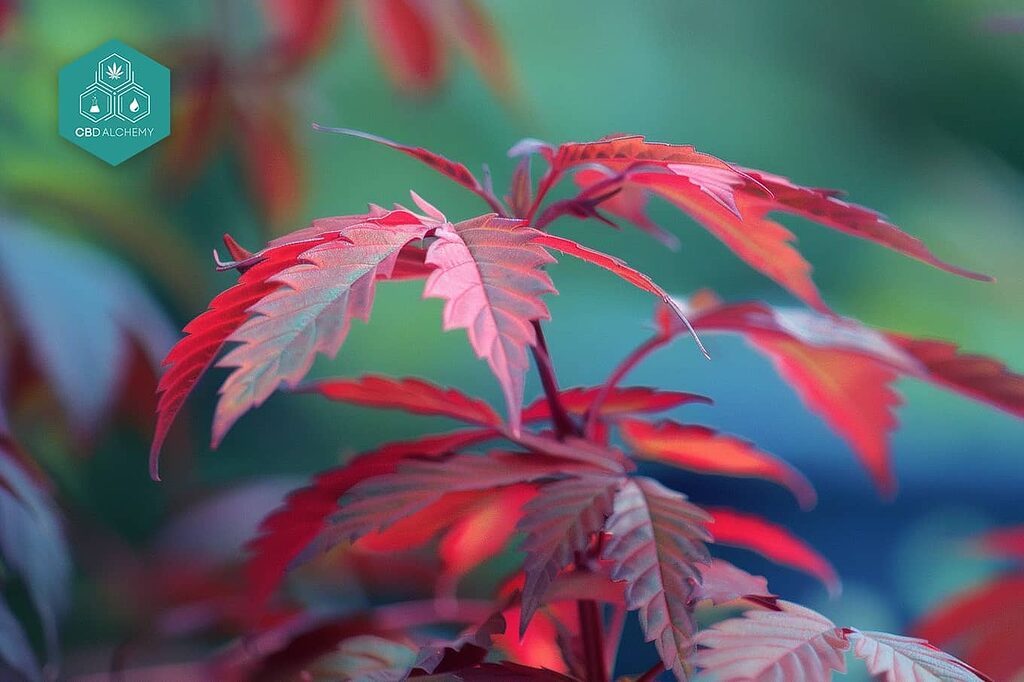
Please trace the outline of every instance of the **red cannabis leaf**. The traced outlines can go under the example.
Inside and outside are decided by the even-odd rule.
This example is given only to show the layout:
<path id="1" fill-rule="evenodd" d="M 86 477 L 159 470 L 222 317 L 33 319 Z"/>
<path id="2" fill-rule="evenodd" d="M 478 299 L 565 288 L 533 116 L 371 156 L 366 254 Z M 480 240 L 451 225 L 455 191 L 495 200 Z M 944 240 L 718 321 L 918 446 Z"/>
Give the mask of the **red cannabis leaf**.
<path id="1" fill-rule="evenodd" d="M 650 143 L 638 136 L 624 136 L 591 143 L 567 143 L 555 149 L 543 144 L 532 146 L 549 162 L 549 171 L 540 185 L 544 192 L 567 171 L 587 163 L 575 180 L 585 188 L 575 201 L 563 202 L 558 210 L 542 219 L 545 224 L 561 213 L 579 214 L 575 209 L 597 196 L 601 200 L 591 204 L 591 210 L 602 208 L 629 221 L 672 246 L 676 241 L 651 223 L 644 211 L 647 193 L 661 197 L 693 217 L 749 265 L 778 282 L 802 300 L 820 310 L 828 311 L 810 277 L 811 267 L 792 245 L 795 236 L 781 224 L 767 218 L 768 213 L 783 212 L 798 215 L 845 233 L 872 241 L 947 271 L 974 279 L 987 280 L 991 278 L 947 264 L 934 256 L 919 240 L 905 234 L 874 211 L 843 201 L 836 191 L 799 186 L 780 176 L 734 166 L 695 151 L 691 146 Z"/>
<path id="2" fill-rule="evenodd" d="M 231 649 L 220 662 L 225 673 L 370 675 L 449 674 L 458 679 L 553 679 L 536 666 L 556 667 L 577 679 L 608 679 L 627 609 L 636 611 L 662 662 L 640 677 L 650 680 L 666 667 L 682 680 L 700 667 L 727 679 L 770 679 L 801 674 L 813 680 L 844 668 L 847 649 L 864 660 L 870 673 L 885 679 L 981 679 L 972 668 L 920 640 L 838 627 L 819 615 L 776 599 L 763 579 L 708 554 L 707 542 L 735 545 L 815 576 L 836 592 L 839 583 L 831 564 L 788 530 L 758 517 L 724 508 L 706 512 L 652 479 L 634 476 L 633 455 L 706 473 L 766 478 L 789 487 L 805 507 L 813 501 L 813 488 L 794 470 L 739 438 L 674 421 L 649 423 L 636 417 L 708 399 L 685 393 L 619 385 L 645 356 L 685 331 L 719 332 L 740 333 L 772 358 L 803 399 L 854 445 L 881 486 L 891 486 L 886 439 L 898 401 L 890 385 L 899 375 L 923 378 L 1024 416 L 1022 378 L 991 359 L 959 354 L 952 345 L 882 332 L 839 317 L 752 304 L 724 305 L 707 292 L 677 303 L 647 276 L 612 256 L 542 231 L 562 214 L 611 222 L 601 211 L 621 215 L 660 235 L 643 213 L 648 193 L 657 193 L 689 212 L 747 260 L 820 309 L 825 309 L 787 230 L 764 218 L 771 210 L 793 212 L 961 274 L 872 212 L 839 200 L 835 192 L 799 187 L 782 178 L 739 168 L 685 146 L 655 144 L 630 135 L 554 148 L 535 141 L 522 142 L 506 211 L 486 172 L 481 183 L 465 166 L 427 150 L 339 128 L 415 157 L 481 198 L 493 213 L 454 223 L 413 193 L 420 214 L 372 206 L 366 215 L 323 218 L 252 253 L 226 240 L 240 284 L 217 298 L 174 351 L 164 380 L 154 454 L 191 387 L 229 341 L 239 343 L 220 362 L 235 369 L 224 384 L 214 428 L 215 443 L 236 418 L 280 388 L 297 386 L 317 352 L 336 353 L 354 318 L 368 319 L 376 279 L 426 279 L 424 294 L 444 299 L 443 327 L 466 329 L 473 352 L 488 362 L 505 395 L 508 423 L 477 398 L 414 378 L 367 377 L 313 382 L 301 387 L 339 402 L 457 419 L 472 428 L 385 446 L 319 476 L 264 519 L 247 567 L 256 604 L 266 602 L 290 567 L 317 551 L 345 541 L 343 577 L 367 578 L 385 552 L 434 552 L 436 558 L 418 567 L 408 589 L 434 585 L 428 599 L 369 607 L 357 616 L 322 620 L 301 612 L 286 632 L 270 627 L 259 633 L 268 653 L 253 661 Z M 555 291 L 546 269 L 554 260 L 548 250 L 569 254 L 608 270 L 662 300 L 655 335 L 631 353 L 597 386 L 560 390 L 541 324 L 549 312 L 541 297 Z M 369 8 L 382 24 L 418 23 L 419 38 L 401 46 L 394 68 L 409 82 L 428 83 L 438 62 L 423 49 L 431 41 L 429 10 L 414 2 L 387 2 Z M 523 563 L 493 596 L 473 606 L 459 597 L 462 577 L 513 546 L 522 535 Z M 696 610 L 740 601 L 763 610 L 697 633 Z M 533 352 L 545 397 L 522 407 L 528 352 Z M 574 198 L 543 205 L 548 191 L 565 175 L 574 173 L 583 190 Z M 423 634 L 445 620 L 470 625 L 453 640 Z M 999 656 L 1006 640 L 982 632 L 977 650 Z M 548 166 L 536 187 L 532 187 L 529 153 L 539 153 Z M 611 444 L 617 433 L 626 441 L 626 453 Z M 509 661 L 482 664 L 500 654 Z M 411 570 L 408 558 L 394 570 Z"/>
<path id="3" fill-rule="evenodd" d="M 972 682 L 989 679 L 967 664 L 919 639 L 837 626 L 821 614 L 788 602 L 778 601 L 779 611 L 750 610 L 743 617 L 725 620 L 698 634 L 695 641 L 701 647 L 694 659 L 696 665 L 719 679 L 762 681 L 777 679 L 799 679 L 811 682 L 829 682 L 832 671 L 846 673 L 845 652 L 852 649 L 853 655 L 863 660 L 870 674 L 886 682 L 939 682 L 943 681 Z"/>
<path id="4" fill-rule="evenodd" d="M 1024 418 L 1024 375 L 1011 372 L 1004 364 L 987 357 L 961 353 L 955 344 L 876 330 L 851 319 L 820 315 L 806 311 L 754 303 L 725 304 L 708 291 L 681 305 L 696 330 L 702 334 L 724 332 L 740 334 L 773 361 L 783 378 L 791 385 L 808 407 L 818 414 L 851 445 L 883 493 L 890 495 L 895 491 L 895 479 L 891 469 L 888 438 L 897 425 L 894 410 L 902 402 L 891 384 L 901 375 L 921 379 L 990 404 Z M 668 335 L 687 332 L 667 310 L 659 316 L 661 331 Z"/>
<path id="5" fill-rule="evenodd" d="M 682 494 L 669 490 L 653 479 L 635 478 L 623 485 L 615 496 L 613 512 L 607 523 L 607 530 L 611 535 L 602 552 L 602 557 L 613 562 L 612 579 L 626 581 L 626 603 L 629 609 L 638 611 L 646 641 L 653 641 L 666 667 L 674 671 L 680 679 L 686 679 L 685 660 L 690 650 L 695 625 L 688 605 L 695 596 L 694 585 L 701 580 L 697 564 L 708 563 L 710 559 L 703 542 L 711 540 L 702 523 L 709 518 L 702 510 L 688 502 Z"/>
<path id="6" fill-rule="evenodd" d="M 707 509 L 714 521 L 708 526 L 715 543 L 734 546 L 753 551 L 775 562 L 804 572 L 818 579 L 835 595 L 840 589 L 840 582 L 831 564 L 820 554 L 785 528 L 754 515 L 723 508 Z"/>
<path id="7" fill-rule="evenodd" d="M 437 268 L 427 279 L 424 296 L 445 299 L 443 322 L 445 330 L 466 328 L 471 345 L 478 356 L 486 360 L 502 387 L 512 428 L 518 430 L 524 389 L 525 374 L 528 367 L 527 348 L 538 342 L 531 322 L 550 318 L 547 308 L 540 298 L 543 294 L 556 293 L 553 284 L 541 266 L 554 261 L 545 250 L 531 243 L 536 233 L 514 221 L 488 215 L 435 231 L 436 240 L 428 249 L 426 261 Z"/>
<path id="8" fill-rule="evenodd" d="M 703 473 L 766 478 L 789 488 L 804 508 L 812 508 L 817 498 L 813 488 L 801 474 L 787 464 L 757 449 L 747 441 L 718 433 L 706 427 L 680 424 L 667 420 L 653 424 L 638 420 L 627 419 L 620 422 L 621 432 L 629 447 L 640 457 Z"/>
<path id="9" fill-rule="evenodd" d="M 318 393 L 329 399 L 371 407 L 399 409 L 418 414 L 445 416 L 483 426 L 500 426 L 501 420 L 489 405 L 478 399 L 470 397 L 454 389 L 445 389 L 415 378 L 396 379 L 374 376 L 365 376 L 355 380 L 335 379 L 309 383 L 300 388 L 304 391 Z"/>
<path id="10" fill-rule="evenodd" d="M 235 367 L 222 388 L 214 426 L 214 445 L 246 410 L 263 402 L 282 381 L 292 386 L 302 378 L 317 352 L 336 353 L 347 333 L 352 318 L 368 320 L 376 278 L 389 278 L 401 249 L 433 227 L 425 219 L 403 210 L 346 217 L 320 230 L 314 238 L 300 232 L 294 240 L 277 240 L 268 248 L 233 265 L 241 271 L 238 285 L 215 297 L 207 311 L 185 327 L 186 336 L 171 350 L 164 362 L 171 366 L 161 379 L 157 429 L 151 450 L 151 473 L 155 478 L 158 453 L 172 422 L 197 380 L 210 366 L 223 346 L 229 341 L 241 343 L 221 360 L 220 366 Z"/>

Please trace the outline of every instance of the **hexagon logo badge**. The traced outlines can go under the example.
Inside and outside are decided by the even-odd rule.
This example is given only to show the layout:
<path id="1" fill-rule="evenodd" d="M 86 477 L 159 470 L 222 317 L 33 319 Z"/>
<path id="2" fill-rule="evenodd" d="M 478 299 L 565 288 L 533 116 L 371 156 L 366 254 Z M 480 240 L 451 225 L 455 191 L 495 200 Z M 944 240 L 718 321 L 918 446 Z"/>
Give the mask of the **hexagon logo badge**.
<path id="1" fill-rule="evenodd" d="M 58 92 L 59 106 L 59 131 L 62 137 L 112 165 L 117 165 L 170 135 L 170 70 L 138 51 L 118 41 L 111 41 L 67 65 L 60 71 Z"/>

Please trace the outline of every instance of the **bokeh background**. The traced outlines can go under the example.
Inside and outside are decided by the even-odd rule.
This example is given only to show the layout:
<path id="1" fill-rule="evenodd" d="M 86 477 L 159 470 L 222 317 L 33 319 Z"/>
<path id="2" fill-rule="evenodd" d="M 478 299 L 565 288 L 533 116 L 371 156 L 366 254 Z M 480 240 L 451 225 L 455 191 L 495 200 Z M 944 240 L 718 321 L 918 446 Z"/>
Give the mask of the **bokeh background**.
<path id="1" fill-rule="evenodd" d="M 522 137 L 581 142 L 614 132 L 643 132 L 649 139 L 691 144 L 730 161 L 787 175 L 802 184 L 842 188 L 924 241 L 942 258 L 997 277 L 995 285 L 967 281 L 788 216 L 825 297 L 837 310 L 879 327 L 949 339 L 1024 369 L 1024 34 L 1012 30 L 1020 2 L 880 0 L 850 3 L 527 0 L 485 2 L 516 78 L 512 90 L 496 90 L 454 49 L 437 91 L 412 95 L 395 89 L 374 54 L 354 6 L 346 6 L 339 31 L 311 61 L 265 89 L 238 74 L 246 106 L 272 119 L 295 144 L 295 185 L 273 206 L 248 174 L 283 163 L 273 150 L 262 157 L 239 151 L 238 122 L 229 115 L 189 183 L 176 182 L 167 172 L 170 145 L 203 145 L 196 130 L 176 128 L 170 139 L 112 169 L 56 135 L 56 73 L 61 66 L 114 37 L 173 67 L 194 44 L 231 56 L 240 75 L 268 28 L 258 2 L 29 1 L 14 4 L 0 43 L 0 209 L 50 232 L 93 243 L 136 272 L 179 328 L 233 279 L 213 269 L 210 254 L 226 231 L 251 248 L 314 217 L 361 212 L 367 203 L 407 202 L 411 188 L 458 220 L 483 212 L 478 199 L 408 158 L 367 142 L 315 133 L 311 122 L 361 129 L 435 150 L 476 169 L 487 162 L 500 188 L 512 174 L 505 150 Z M 712 395 L 714 408 L 690 408 L 689 417 L 749 438 L 799 467 L 818 488 L 821 501 L 812 512 L 800 512 L 786 493 L 767 484 L 691 478 L 660 470 L 655 473 L 701 502 L 729 501 L 787 524 L 830 558 L 844 581 L 844 594 L 834 601 L 811 579 L 744 554 L 744 567 L 767 576 L 775 592 L 865 628 L 899 631 L 944 598 L 1001 568 L 969 552 L 965 539 L 989 527 L 1022 522 L 1024 427 L 1012 417 L 929 386 L 905 380 L 894 450 L 901 491 L 893 502 L 881 501 L 847 447 L 806 410 L 765 360 L 733 338 L 714 337 L 710 363 L 682 342 L 658 353 L 636 371 L 631 381 Z M 305 396 L 277 396 L 241 421 L 216 453 L 206 443 L 218 377 L 203 381 L 164 460 L 164 483 L 152 483 L 145 468 L 149 434 L 114 423 L 85 455 L 65 451 L 44 420 L 22 417 L 20 438 L 51 474 L 73 541 L 76 590 L 61 642 L 71 672 L 92 672 L 139 624 L 109 603 L 111 555 L 134 561 L 168 540 L 170 521 L 203 500 L 249 485 L 219 545 L 232 548 L 287 489 L 351 453 L 388 439 L 425 432 L 444 423 L 333 405 Z M 501 402 L 486 364 L 473 359 L 463 333 L 441 333 L 439 300 L 421 301 L 418 283 L 381 286 L 371 325 L 357 324 L 338 359 L 317 362 L 313 375 L 421 375 Z M 562 295 L 550 301 L 549 345 L 564 386 L 596 383 L 646 334 L 653 305 L 646 295 L 599 271 L 565 261 L 552 274 Z M 638 265 L 673 294 L 710 286 L 729 300 L 756 298 L 793 305 L 784 291 L 737 260 L 723 245 L 669 207 L 656 204 L 652 217 L 683 240 L 675 254 L 633 229 L 614 232 L 596 223 L 562 222 L 558 231 Z M 187 96 L 188 80 L 174 70 L 175 97 Z"/>

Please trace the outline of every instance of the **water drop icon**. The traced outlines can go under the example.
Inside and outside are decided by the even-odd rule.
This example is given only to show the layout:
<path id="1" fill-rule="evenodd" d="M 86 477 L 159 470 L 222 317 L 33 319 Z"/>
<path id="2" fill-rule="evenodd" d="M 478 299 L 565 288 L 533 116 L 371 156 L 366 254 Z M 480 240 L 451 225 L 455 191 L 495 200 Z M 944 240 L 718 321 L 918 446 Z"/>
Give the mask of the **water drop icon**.
<path id="1" fill-rule="evenodd" d="M 137 98 L 133 98 L 133 99 L 128 108 L 133 113 L 139 112 L 140 105 Z"/>

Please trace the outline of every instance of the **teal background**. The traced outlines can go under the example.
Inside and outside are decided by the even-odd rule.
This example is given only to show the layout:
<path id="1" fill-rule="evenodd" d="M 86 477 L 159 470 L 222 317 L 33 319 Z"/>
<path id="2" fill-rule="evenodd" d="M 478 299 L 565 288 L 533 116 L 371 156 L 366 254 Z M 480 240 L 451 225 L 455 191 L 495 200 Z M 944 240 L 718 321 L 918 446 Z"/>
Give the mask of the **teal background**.
<path id="1" fill-rule="evenodd" d="M 412 188 L 457 220 L 485 210 L 474 197 L 408 158 L 369 143 L 313 133 L 310 122 L 358 128 L 439 151 L 476 169 L 489 162 L 499 188 L 511 177 L 505 150 L 524 135 L 559 142 L 587 140 L 612 132 L 641 132 L 651 139 L 687 143 L 737 163 L 786 175 L 801 183 L 847 189 L 852 200 L 876 208 L 952 262 L 996 276 L 996 285 L 971 282 L 789 217 L 825 297 L 838 311 L 886 328 L 956 340 L 971 351 L 992 354 L 1024 372 L 1024 35 L 988 32 L 988 19 L 1021 10 L 1020 3 L 997 0 L 869 0 L 854 3 L 565 0 L 487 1 L 522 84 L 517 107 L 505 106 L 461 59 L 452 61 L 447 85 L 431 99 L 403 98 L 387 83 L 352 10 L 330 49 L 286 89 L 305 163 L 307 195 L 292 229 L 318 216 L 358 212 L 368 203 L 406 202 Z M 717 404 L 677 414 L 742 435 L 797 465 L 819 488 L 819 508 L 801 514 L 785 493 L 761 483 L 666 477 L 701 502 L 728 502 L 786 523 L 830 557 L 847 585 L 843 598 L 832 601 L 809 579 L 742 554 L 733 557 L 767 577 L 776 592 L 864 628 L 901 630 L 928 608 L 998 568 L 966 552 L 963 539 L 987 527 L 1021 522 L 1023 426 L 1009 416 L 919 382 L 902 382 L 901 426 L 892 443 L 902 492 L 892 504 L 880 501 L 847 447 L 810 415 L 763 360 L 734 339 L 710 338 L 711 363 L 682 343 L 660 352 L 631 376 L 631 381 L 710 394 Z M 155 150 L 110 169 L 85 157 L 56 136 L 55 75 L 61 66 L 114 35 L 155 56 L 210 34 L 239 53 L 262 32 L 261 19 L 249 3 L 227 3 L 229 22 L 207 2 L 27 2 L 15 36 L 0 49 L 0 92 L 20 95 L 0 98 L 0 199 L 53 230 L 98 242 L 136 269 L 182 325 L 232 280 L 214 271 L 208 256 L 225 230 L 253 249 L 274 232 L 250 203 L 235 154 L 220 152 L 195 186 L 181 193 L 160 184 Z M 169 520 L 202 497 L 271 475 L 295 481 L 375 443 L 446 427 L 445 422 L 330 405 L 308 396 L 277 396 L 238 423 L 218 453 L 208 451 L 207 436 L 216 387 L 223 374 L 214 371 L 200 386 L 187 417 L 191 447 L 166 451 L 163 485 L 152 484 L 146 473 L 146 441 L 136 434 L 113 432 L 89 460 L 64 460 L 60 492 L 69 518 L 84 518 L 130 556 L 147 556 Z M 474 360 L 462 333 L 441 333 L 439 300 L 420 301 L 420 284 L 381 286 L 370 327 L 357 324 L 338 359 L 319 361 L 313 375 L 414 374 L 465 389 L 500 405 L 500 394 L 484 363 Z M 563 385 L 593 384 L 647 334 L 650 298 L 604 273 L 565 258 L 552 272 L 561 295 L 552 299 L 548 339 Z M 793 303 L 777 286 L 749 269 L 691 221 L 662 204 L 653 206 L 653 218 L 682 238 L 683 251 L 672 254 L 635 230 L 612 231 L 596 223 L 563 222 L 556 231 L 625 258 L 675 294 L 710 286 L 726 297 Z M 137 626 L 105 602 L 96 580 L 102 544 L 79 546 L 78 602 L 64 630 L 71 669 L 102 670 L 103 654 Z M 111 191 L 110 216 L 127 207 L 146 218 L 121 225 L 82 208 L 60 214 L 26 201 L 26 196 Z M 630 630 L 631 670 L 642 670 L 650 655 Z M 254 522 L 261 508 L 254 503 L 245 513 Z M 527 395 L 540 392 L 531 376 Z"/>
<path id="2" fill-rule="evenodd" d="M 124 43 L 115 40 L 106 43 L 77 59 L 60 70 L 58 90 L 59 130 L 62 137 L 112 165 L 117 165 L 155 144 L 170 134 L 170 73 L 169 69 Z M 96 81 L 97 64 L 114 52 L 129 61 L 134 72 L 134 83 L 139 85 L 150 97 L 150 114 L 135 123 L 113 116 L 99 122 L 91 121 L 80 115 L 80 95 Z M 103 130 L 124 127 L 154 128 L 152 136 L 126 137 L 77 137 L 74 131 L 81 126 Z M 113 94 L 112 107 L 117 110 L 117 102 L 127 92 L 119 90 Z"/>

